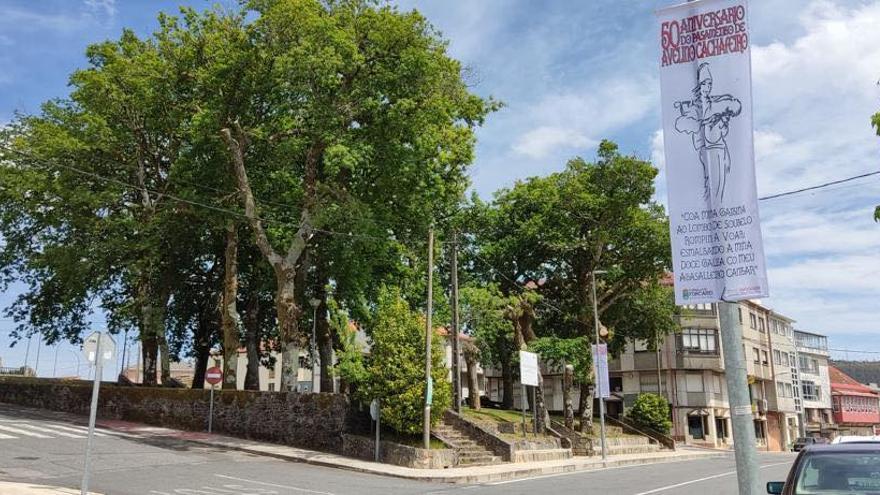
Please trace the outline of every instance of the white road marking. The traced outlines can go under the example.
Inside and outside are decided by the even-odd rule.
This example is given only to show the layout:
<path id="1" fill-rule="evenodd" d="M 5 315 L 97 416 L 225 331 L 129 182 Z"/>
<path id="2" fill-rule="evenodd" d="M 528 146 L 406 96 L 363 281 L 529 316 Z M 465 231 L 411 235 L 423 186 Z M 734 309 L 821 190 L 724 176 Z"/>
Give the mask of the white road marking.
<path id="1" fill-rule="evenodd" d="M 81 435 L 88 433 L 88 427 L 76 427 L 66 426 L 58 424 L 52 423 L 41 423 L 47 428 L 63 430 L 73 432 Z M 96 429 L 94 434 L 97 436 L 106 436 L 105 434 L 100 432 Z"/>
<path id="2" fill-rule="evenodd" d="M 66 432 L 49 428 L 44 426 L 38 426 L 26 423 L 15 423 L 15 426 L 37 431 L 41 433 L 45 433 L 55 435 L 71 438 L 75 438 L 79 439 L 86 438 L 86 436 L 79 434 L 73 434 Z"/>
<path id="3" fill-rule="evenodd" d="M 0 425 L 0 430 L 15 434 L 27 436 L 37 438 L 51 438 L 53 437 L 30 431 L 5 425 Z"/>
<path id="4" fill-rule="evenodd" d="M 666 486 L 643 492 L 638 493 L 633 495 L 648 495 L 665 491 L 689 485 L 736 474 L 736 470 L 715 475 L 671 485 Z M 782 465 L 792 464 L 789 462 L 783 462 L 781 463 L 776 463 L 759 466 L 760 469 Z"/>
<path id="5" fill-rule="evenodd" d="M 215 476 L 226 479 L 251 483 L 278 488 L 282 488 L 307 493 L 311 493 L 321 495 L 334 495 L 333 493 L 313 490 L 278 484 L 269 483 L 230 476 L 219 474 L 215 474 Z"/>
<path id="6" fill-rule="evenodd" d="M 19 438 L 13 436 L 4 434 L 0 434 L 0 439 L 14 439 Z"/>

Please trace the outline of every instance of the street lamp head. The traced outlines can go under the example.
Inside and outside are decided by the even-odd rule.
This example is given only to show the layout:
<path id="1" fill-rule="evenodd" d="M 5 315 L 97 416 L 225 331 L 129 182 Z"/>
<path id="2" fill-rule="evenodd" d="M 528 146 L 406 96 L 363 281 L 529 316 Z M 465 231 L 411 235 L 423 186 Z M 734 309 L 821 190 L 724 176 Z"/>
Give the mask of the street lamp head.
<path id="1" fill-rule="evenodd" d="M 320 299 L 315 298 L 311 298 L 309 302 L 310 302 L 310 304 L 313 308 L 317 308 L 320 305 L 321 301 Z"/>

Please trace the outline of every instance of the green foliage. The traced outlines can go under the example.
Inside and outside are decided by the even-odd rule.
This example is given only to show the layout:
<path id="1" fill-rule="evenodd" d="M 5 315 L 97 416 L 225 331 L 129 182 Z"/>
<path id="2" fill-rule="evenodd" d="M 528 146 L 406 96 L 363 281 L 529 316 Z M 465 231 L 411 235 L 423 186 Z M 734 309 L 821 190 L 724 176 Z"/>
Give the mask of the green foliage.
<path id="1" fill-rule="evenodd" d="M 568 363 L 574 367 L 574 379 L 579 383 L 592 383 L 594 378 L 591 371 L 592 361 L 591 340 L 585 337 L 563 338 L 552 336 L 548 337 L 542 337 L 529 344 L 529 349 L 540 355 L 542 361 L 552 366 L 561 367 Z"/>
<path id="2" fill-rule="evenodd" d="M 666 434 L 670 431 L 672 424 L 670 417 L 670 408 L 668 402 L 663 396 L 655 394 L 646 393 L 639 395 L 633 405 L 627 412 L 627 416 L 637 424 L 650 428 L 658 432 Z"/>
<path id="3" fill-rule="evenodd" d="M 339 338 L 340 349 L 337 353 L 337 363 L 334 369 L 335 373 L 348 383 L 356 385 L 366 383 L 368 376 L 365 364 L 365 349 L 357 340 L 357 330 L 351 326 L 348 313 L 341 309 L 333 296 L 328 296 L 327 301 L 329 319 L 331 328 Z"/>
<path id="4" fill-rule="evenodd" d="M 485 365 L 498 365 L 516 352 L 513 343 L 513 332 L 510 322 L 504 316 L 506 301 L 495 285 L 489 284 L 485 286 L 471 286 L 463 287 L 460 291 L 461 322 L 465 332 L 473 336 L 480 350 L 481 362 Z"/>
<path id="5" fill-rule="evenodd" d="M 403 434 L 414 434 L 421 431 L 425 393 L 424 367 L 425 363 L 425 324 L 422 316 L 412 310 L 407 302 L 402 298 L 399 289 L 380 289 L 370 334 L 370 352 L 366 359 L 366 373 L 363 380 L 358 384 L 358 396 L 364 403 L 378 397 L 381 402 L 383 423 Z M 452 404 L 451 386 L 447 380 L 448 371 L 444 362 L 443 336 L 435 335 L 432 339 L 432 367 L 433 389 L 432 423 L 436 423 L 444 411 Z"/>

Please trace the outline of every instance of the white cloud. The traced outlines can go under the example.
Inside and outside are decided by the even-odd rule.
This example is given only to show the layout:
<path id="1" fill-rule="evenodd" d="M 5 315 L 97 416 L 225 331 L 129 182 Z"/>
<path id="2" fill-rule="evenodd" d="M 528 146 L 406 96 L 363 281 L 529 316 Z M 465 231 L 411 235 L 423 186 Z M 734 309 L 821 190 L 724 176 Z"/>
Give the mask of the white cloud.
<path id="1" fill-rule="evenodd" d="M 541 99 L 518 116 L 533 127 L 520 134 L 511 147 L 515 152 L 537 158 L 548 157 L 557 145 L 566 151 L 575 151 L 587 145 L 593 146 L 607 133 L 637 122 L 651 112 L 656 95 L 656 81 L 646 75 L 640 78 L 629 78 L 611 77 L 568 92 L 550 95 Z"/>
<path id="2" fill-rule="evenodd" d="M 596 145 L 597 143 L 573 130 L 556 127 L 544 126 L 529 131 L 520 137 L 519 142 L 515 143 L 513 149 L 516 153 L 527 156 L 531 158 L 542 158 L 548 155 L 555 150 L 560 148 L 569 149 L 590 147 Z"/>
<path id="3" fill-rule="evenodd" d="M 111 18 L 115 17 L 117 12 L 115 0 L 85 0 L 85 4 L 88 11 L 95 15 L 104 16 Z"/>

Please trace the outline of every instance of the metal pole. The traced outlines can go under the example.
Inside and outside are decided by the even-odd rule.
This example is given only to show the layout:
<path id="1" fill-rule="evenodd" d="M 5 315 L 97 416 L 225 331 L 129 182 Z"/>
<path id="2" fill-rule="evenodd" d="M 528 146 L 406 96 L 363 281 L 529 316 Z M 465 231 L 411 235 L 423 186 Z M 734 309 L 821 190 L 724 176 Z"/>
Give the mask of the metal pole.
<path id="1" fill-rule="evenodd" d="M 594 362 L 593 365 L 596 382 L 596 390 L 599 392 L 598 395 L 600 410 L 600 428 L 602 455 L 603 461 L 607 459 L 606 432 L 605 427 L 605 414 L 604 399 L 601 392 L 600 381 L 598 373 L 598 368 Z M 595 338 L 597 353 L 598 356 L 599 334 L 599 323 L 595 276 L 595 271 L 591 271 L 591 280 L 594 326 Z"/>
<path id="2" fill-rule="evenodd" d="M 461 412 L 462 393 L 461 378 L 459 329 L 458 280 L 458 265 L 457 261 L 458 239 L 458 234 L 456 230 L 453 234 L 451 269 L 452 293 L 453 302 L 452 313 L 452 329 L 454 336 L 453 343 L 453 374 L 454 400 L 454 410 L 459 413 Z M 469 390 L 469 395 L 474 394 L 479 394 L 479 391 Z"/>
<path id="3" fill-rule="evenodd" d="M 526 400 L 527 390 L 525 385 L 521 383 L 521 400 L 522 420 L 522 424 L 523 436 L 526 437 L 527 430 L 526 423 Z"/>
<path id="4" fill-rule="evenodd" d="M 316 382 L 317 374 L 316 368 L 317 360 L 317 349 L 316 332 L 317 312 L 319 301 L 316 305 L 312 299 L 313 311 L 313 320 L 311 340 L 311 359 L 312 391 L 314 394 L 317 390 Z"/>
<path id="5" fill-rule="evenodd" d="M 375 438 L 376 436 L 375 445 L 375 462 L 380 462 L 380 439 L 381 417 L 381 403 L 377 399 L 377 405 L 380 407 L 377 407 L 376 422 L 376 427 Z"/>
<path id="6" fill-rule="evenodd" d="M 84 463 L 84 469 L 83 478 L 81 486 L 81 495 L 86 495 L 88 492 L 88 487 L 90 470 L 91 452 L 93 442 L 99 391 L 102 372 L 102 363 L 101 346 L 102 336 L 101 332 L 97 332 L 98 337 L 97 341 L 95 359 L 95 375 L 92 394 L 90 413 L 88 435 Z"/>
<path id="7" fill-rule="evenodd" d="M 213 409 L 213 405 L 214 401 L 213 400 L 215 385 L 211 384 L 210 390 L 209 407 L 208 429 L 208 433 L 212 433 Z"/>
<path id="8" fill-rule="evenodd" d="M 806 437 L 803 397 L 802 395 L 803 391 L 801 384 L 800 374 L 801 372 L 798 346 L 797 339 L 794 333 L 794 329 L 792 327 L 792 339 L 794 344 L 795 354 L 795 358 L 794 369 L 796 370 L 796 374 L 793 380 L 793 384 L 797 389 L 797 396 L 800 400 L 800 407 L 797 412 L 798 414 L 799 428 L 800 437 Z"/>
<path id="9" fill-rule="evenodd" d="M 36 357 L 34 369 L 34 377 L 38 376 L 38 369 L 39 365 L 40 353 L 42 341 L 42 335 L 41 335 L 38 340 Z"/>
<path id="10" fill-rule="evenodd" d="M 60 346 L 60 344 L 56 344 L 56 349 L 54 357 L 53 371 L 52 375 L 53 377 L 57 377 L 57 369 L 58 353 Z"/>
<path id="11" fill-rule="evenodd" d="M 536 387 L 532 385 L 531 389 L 532 393 L 532 403 L 533 425 L 533 433 L 536 438 L 538 429 L 537 420 L 538 411 L 536 401 Z"/>
<path id="12" fill-rule="evenodd" d="M 429 227 L 428 240 L 428 266 L 427 289 L 426 328 L 425 386 L 425 399 L 423 425 L 423 443 L 425 449 L 430 449 L 431 406 L 429 390 L 431 379 L 431 362 L 432 352 L 431 345 L 433 329 L 432 330 L 433 266 L 434 229 L 433 224 Z"/>
<path id="13" fill-rule="evenodd" d="M 740 495 L 755 495 L 760 493 L 755 441 L 755 429 L 753 419 L 752 406 L 749 396 L 746 367 L 742 342 L 742 330 L 738 322 L 737 311 L 737 303 L 721 302 L 718 306 L 726 376 L 733 433 L 737 476 Z"/>
<path id="14" fill-rule="evenodd" d="M 32 335 L 30 336 L 29 336 L 26 348 L 26 352 L 25 359 L 24 368 L 27 369 L 27 365 L 29 360 L 29 352 L 32 339 Z"/>
<path id="15" fill-rule="evenodd" d="M 128 330 L 126 329 L 125 331 L 122 357 L 120 366 L 120 370 L 119 375 L 123 375 L 125 370 L 126 364 L 126 357 L 128 342 Z"/>

